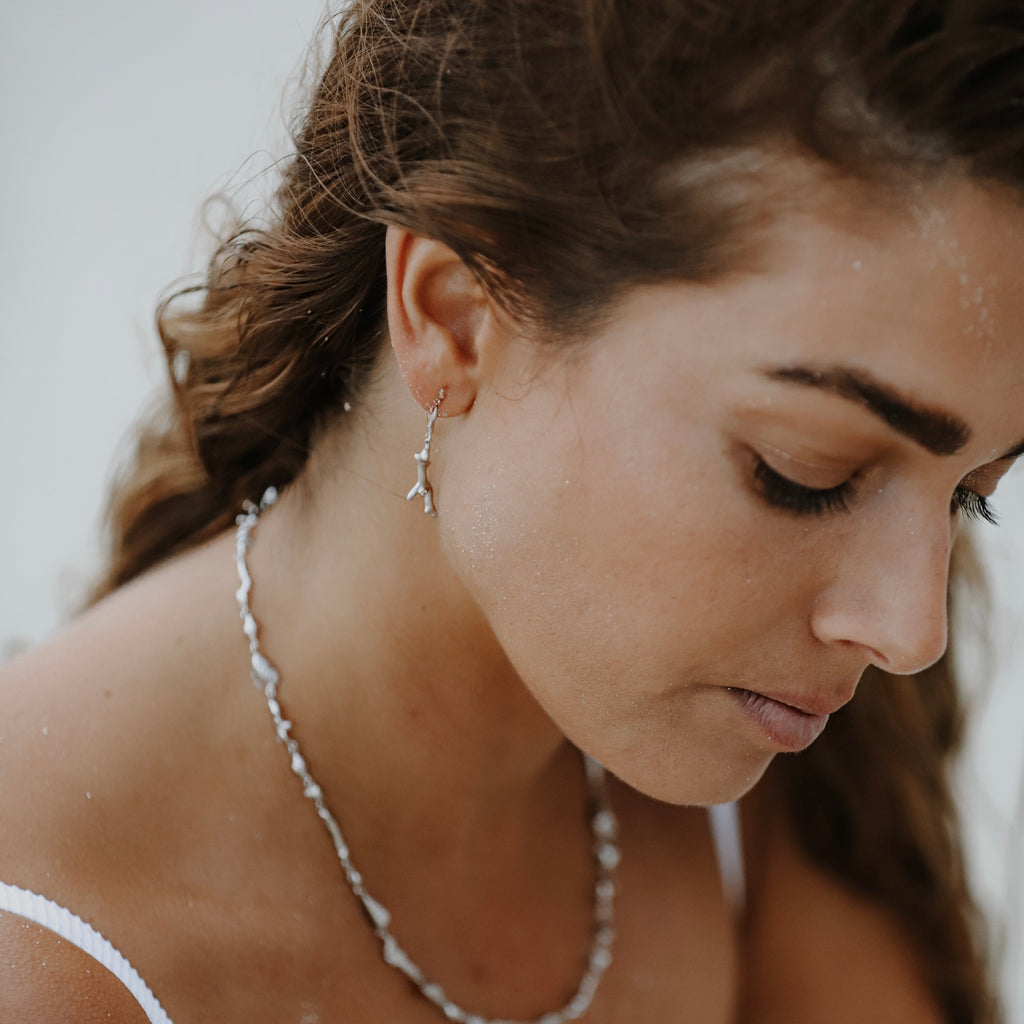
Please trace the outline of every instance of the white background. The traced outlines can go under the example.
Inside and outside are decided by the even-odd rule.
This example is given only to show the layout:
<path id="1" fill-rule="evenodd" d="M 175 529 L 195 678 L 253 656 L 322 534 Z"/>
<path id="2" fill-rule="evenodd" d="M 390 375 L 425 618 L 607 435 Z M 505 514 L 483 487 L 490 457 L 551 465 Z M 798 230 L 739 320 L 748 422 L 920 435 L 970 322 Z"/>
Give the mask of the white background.
<path id="1" fill-rule="evenodd" d="M 46 4 L 7 2 L 0 17 L 0 383 L 0 655 L 44 638 L 76 603 L 98 563 L 98 519 L 116 449 L 163 373 L 151 321 L 156 297 L 172 280 L 203 266 L 198 213 L 203 200 L 226 185 L 252 195 L 252 178 L 285 151 L 285 124 L 306 48 L 322 13 L 320 0 L 217 0 L 155 4 L 137 0 L 54 1 Z M 999 671 L 980 703 L 961 780 L 968 820 L 973 873 L 988 906 L 1011 923 L 1017 944 L 1007 951 L 1005 990 L 1012 995 L 1011 1023 L 1024 1024 L 1024 950 L 1019 943 L 1024 906 L 1020 884 L 1021 847 L 1006 825 L 1019 810 L 1024 761 L 1024 467 L 1000 489 L 1003 528 L 981 530 L 996 597 L 992 654 Z"/>

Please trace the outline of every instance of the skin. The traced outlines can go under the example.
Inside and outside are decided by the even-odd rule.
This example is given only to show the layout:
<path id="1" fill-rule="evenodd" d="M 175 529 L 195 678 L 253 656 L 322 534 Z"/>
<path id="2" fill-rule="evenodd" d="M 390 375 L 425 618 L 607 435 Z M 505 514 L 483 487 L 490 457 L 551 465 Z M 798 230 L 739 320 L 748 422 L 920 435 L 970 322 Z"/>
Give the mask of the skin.
<path id="1" fill-rule="evenodd" d="M 1017 285 L 1003 273 L 1018 254 L 1012 234 L 983 197 L 953 190 L 873 237 L 840 224 L 802 219 L 776 232 L 771 272 L 706 288 L 682 286 L 634 291 L 582 358 L 539 361 L 535 349 L 498 345 L 488 388 L 477 390 L 471 414 L 443 430 L 437 478 L 445 551 L 520 678 L 563 732 L 642 792 L 678 804 L 734 799 L 756 781 L 776 749 L 745 720 L 725 691 L 733 685 L 792 698 L 791 703 L 834 709 L 851 698 L 862 670 L 872 663 L 894 673 L 913 673 L 936 661 L 946 645 L 946 577 L 958 519 L 949 515 L 950 499 L 961 485 L 988 494 L 1010 462 L 992 462 L 1023 438 L 1021 349 L 1014 325 L 1023 309 Z M 762 367 L 855 366 L 928 406 L 952 411 L 972 426 L 972 440 L 953 456 L 936 457 L 846 400 L 762 378 Z M 857 477 L 849 513 L 800 517 L 767 508 L 752 477 L 752 451 L 799 484 L 825 489 Z"/>
<path id="2" fill-rule="evenodd" d="M 447 248 L 395 228 L 388 231 L 390 349 L 364 402 L 318 444 L 306 474 L 258 523 L 249 560 L 262 647 L 282 673 L 282 702 L 372 891 L 392 910 L 400 939 L 459 1002 L 495 1016 L 526 1018 L 558 1005 L 574 987 L 588 939 L 589 838 L 582 773 L 570 740 L 609 766 L 623 849 L 616 958 L 587 1021 L 734 1020 L 743 990 L 743 1021 L 938 1020 L 899 929 L 801 860 L 769 786 L 747 798 L 753 917 L 741 941 L 718 891 L 703 804 L 747 794 L 781 747 L 729 692 L 739 686 L 827 710 L 849 700 L 866 665 L 911 673 L 935 661 L 946 645 L 945 595 L 955 494 L 989 494 L 1010 464 L 999 457 L 1024 437 L 1024 285 L 1024 212 L 1008 200 L 954 181 L 920 190 L 905 210 L 854 208 L 854 193 L 825 184 L 809 209 L 774 224 L 765 243 L 765 270 L 701 286 L 680 283 L 631 291 L 585 344 L 554 349 L 518 335 Z M 156 989 L 176 1024 L 293 1019 L 298 1006 L 329 1019 L 436 1021 L 436 1014 L 392 977 L 344 885 L 321 826 L 299 795 L 248 673 L 236 608 L 232 535 L 222 536 L 122 589 L 52 643 L 5 668 L 0 684 L 8 714 L 2 754 L 23 781 L 0 795 L 1 815 L 27 825 L 0 853 L 0 877 L 62 901 L 102 929 Z M 963 419 L 971 435 L 955 454 L 934 455 L 847 397 L 765 376 L 766 367 L 849 366 L 922 405 Z M 755 473 L 756 459 L 807 488 L 851 487 L 846 510 L 811 516 L 771 506 Z M 439 518 L 405 503 L 430 404 L 445 390 L 429 468 Z M 815 962 L 844 965 L 826 988 L 782 986 L 785 965 Z M 17 923 L 0 916 L 0 939 L 26 957 Z M 864 1016 L 899 1006 L 911 1017 Z"/>

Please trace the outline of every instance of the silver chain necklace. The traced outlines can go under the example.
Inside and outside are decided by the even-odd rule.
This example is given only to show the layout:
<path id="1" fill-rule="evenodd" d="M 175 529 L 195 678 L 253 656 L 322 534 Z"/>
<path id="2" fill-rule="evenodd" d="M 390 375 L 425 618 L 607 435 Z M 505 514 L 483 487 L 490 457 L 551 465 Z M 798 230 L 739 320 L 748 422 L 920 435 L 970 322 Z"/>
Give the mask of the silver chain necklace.
<path id="1" fill-rule="evenodd" d="M 259 514 L 277 501 L 278 491 L 269 486 L 258 505 L 246 500 L 243 513 L 236 518 L 236 565 L 240 582 L 236 597 L 251 656 L 250 673 L 254 685 L 264 693 L 278 739 L 286 746 L 292 772 L 300 779 L 305 797 L 311 800 L 331 839 L 349 886 L 362 905 L 382 947 L 383 960 L 406 976 L 426 999 L 436 1006 L 448 1020 L 469 1024 L 527 1024 L 519 1021 L 489 1019 L 465 1010 L 451 1000 L 438 983 L 430 982 L 390 932 L 391 913 L 365 889 L 362 876 L 354 865 L 340 827 L 325 803 L 322 789 L 310 773 L 278 698 L 279 673 L 259 649 L 257 624 L 248 606 L 252 581 L 245 558 Z M 589 1008 L 601 978 L 611 963 L 614 935 L 614 874 L 621 855 L 617 842 L 618 822 L 607 801 L 603 766 L 584 753 L 596 873 L 593 907 L 593 938 L 585 970 L 575 995 L 560 1009 L 544 1014 L 528 1024 L 562 1024 L 580 1018 Z"/>

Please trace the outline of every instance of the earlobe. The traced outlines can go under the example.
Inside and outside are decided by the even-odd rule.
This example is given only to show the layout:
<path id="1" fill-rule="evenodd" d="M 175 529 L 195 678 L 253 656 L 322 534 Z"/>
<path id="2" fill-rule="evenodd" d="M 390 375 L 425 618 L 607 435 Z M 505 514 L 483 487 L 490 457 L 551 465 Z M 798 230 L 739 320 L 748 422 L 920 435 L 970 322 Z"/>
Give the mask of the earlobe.
<path id="1" fill-rule="evenodd" d="M 441 416 L 459 415 L 472 407 L 478 385 L 480 335 L 487 322 L 490 306 L 484 291 L 463 262 L 451 249 L 436 240 L 390 225 L 386 238 L 386 264 L 388 283 L 387 310 L 390 339 L 399 367 L 411 393 L 422 407 L 428 410 L 443 388 L 445 397 Z"/>

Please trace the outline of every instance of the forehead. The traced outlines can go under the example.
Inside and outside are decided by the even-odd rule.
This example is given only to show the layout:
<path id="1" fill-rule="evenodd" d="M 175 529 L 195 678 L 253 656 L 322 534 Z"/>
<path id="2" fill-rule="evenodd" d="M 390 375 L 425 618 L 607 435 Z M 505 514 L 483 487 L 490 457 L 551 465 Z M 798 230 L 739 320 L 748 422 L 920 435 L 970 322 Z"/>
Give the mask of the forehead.
<path id="1" fill-rule="evenodd" d="M 620 393 L 628 387 L 671 408 L 685 405 L 698 415 L 739 389 L 761 388 L 755 401 L 787 401 L 778 385 L 765 384 L 765 365 L 840 366 L 855 368 L 923 406 L 947 410 L 969 425 L 980 446 L 972 445 L 972 455 L 1000 454 L 1024 436 L 1024 207 L 1013 198 L 965 181 L 921 188 L 894 203 L 891 196 L 873 196 L 867 187 L 830 186 L 815 190 L 799 208 L 790 200 L 760 236 L 756 264 L 708 283 L 685 282 L 639 288 L 628 295 L 583 357 L 584 364 L 607 370 Z"/>
<path id="2" fill-rule="evenodd" d="M 966 421 L 998 431 L 1001 417 L 1010 433 L 1024 434 L 1024 206 L 1010 196 L 963 181 L 919 188 L 897 203 L 873 199 L 862 187 L 823 189 L 805 209 L 779 218 L 765 235 L 760 271 L 707 291 L 710 306 L 721 318 L 721 329 L 732 319 L 734 351 L 745 366 L 763 365 L 765 361 L 836 362 L 857 366 L 922 401 L 954 410 Z"/>

